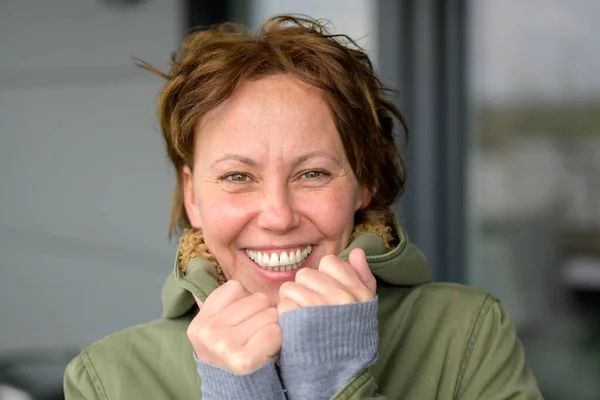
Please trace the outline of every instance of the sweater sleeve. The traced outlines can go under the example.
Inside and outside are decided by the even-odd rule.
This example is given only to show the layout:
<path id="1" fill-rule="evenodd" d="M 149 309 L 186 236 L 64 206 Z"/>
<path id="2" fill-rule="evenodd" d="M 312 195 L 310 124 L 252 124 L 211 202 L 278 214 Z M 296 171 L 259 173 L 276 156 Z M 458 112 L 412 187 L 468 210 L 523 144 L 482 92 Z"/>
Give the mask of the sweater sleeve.
<path id="1" fill-rule="evenodd" d="M 516 330 L 510 319 L 506 310 L 498 301 L 490 296 L 482 308 L 472 331 L 459 373 L 455 398 L 466 400 L 486 399 L 495 400 L 505 399 L 526 400 L 543 399 L 534 376 L 525 364 L 524 349 L 517 337 Z"/>
<path id="2" fill-rule="evenodd" d="M 336 306 L 307 307 L 281 314 L 280 321 L 283 333 L 283 341 L 280 360 L 282 378 L 289 400 L 310 399 L 330 399 L 347 386 L 362 386 L 374 382 L 366 369 L 376 361 L 378 342 L 377 313 L 377 299 L 367 302 Z M 353 390 L 345 388 L 344 392 Z"/>
<path id="3" fill-rule="evenodd" d="M 202 400 L 243 400 L 247 399 L 266 400 L 285 400 L 285 395 L 273 362 L 269 362 L 250 373 L 246 374 L 235 374 L 229 371 L 213 365 L 202 362 L 194 355 L 194 356 L 202 382 Z"/>

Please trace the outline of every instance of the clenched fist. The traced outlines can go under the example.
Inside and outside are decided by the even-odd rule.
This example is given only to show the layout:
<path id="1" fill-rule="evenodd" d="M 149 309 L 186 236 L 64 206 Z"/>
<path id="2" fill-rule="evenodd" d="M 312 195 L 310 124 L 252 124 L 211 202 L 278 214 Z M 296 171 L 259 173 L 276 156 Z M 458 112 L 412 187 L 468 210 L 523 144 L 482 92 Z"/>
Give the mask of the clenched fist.
<path id="1" fill-rule="evenodd" d="M 249 294 L 238 281 L 230 280 L 211 293 L 203 304 L 196 298 L 200 311 L 188 326 L 187 335 L 199 360 L 225 369 L 237 374 L 247 374 L 257 369 L 275 357 L 281 349 L 282 337 L 281 329 L 278 323 L 279 314 L 277 309 L 271 306 L 269 299 L 266 295 L 261 293 Z"/>
<path id="2" fill-rule="evenodd" d="M 280 286 L 278 310 L 280 314 L 285 312 L 304 307 L 311 306 L 336 305 L 349 304 L 373 300 L 376 293 L 376 280 L 369 268 L 364 251 L 360 249 L 354 249 L 350 254 L 348 263 L 333 255 L 326 256 L 321 259 L 318 270 L 305 268 L 298 271 L 294 282 L 285 282 Z"/>

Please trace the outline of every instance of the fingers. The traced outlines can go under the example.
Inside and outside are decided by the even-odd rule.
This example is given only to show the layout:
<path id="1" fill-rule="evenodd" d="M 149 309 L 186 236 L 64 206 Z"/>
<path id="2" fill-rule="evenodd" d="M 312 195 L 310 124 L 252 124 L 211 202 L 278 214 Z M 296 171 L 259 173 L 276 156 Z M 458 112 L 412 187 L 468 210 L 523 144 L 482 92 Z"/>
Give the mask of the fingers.
<path id="1" fill-rule="evenodd" d="M 277 323 L 273 323 L 265 326 L 253 336 L 252 336 L 245 346 L 250 349 L 255 349 L 251 356 L 253 365 L 264 365 L 268 360 L 275 359 L 278 357 L 282 344 L 282 331 L 280 325 Z"/>
<path id="2" fill-rule="evenodd" d="M 198 335 L 206 347 L 210 349 L 213 354 L 217 358 L 230 360 L 245 347 L 249 340 L 262 329 L 269 325 L 278 323 L 279 314 L 275 308 L 269 308 L 254 315 L 236 326 L 229 325 L 225 322 L 217 321 L 208 324 L 201 328 Z"/>
<path id="3" fill-rule="evenodd" d="M 219 319 L 227 321 L 230 326 L 235 326 L 245 321 L 256 314 L 264 310 L 271 308 L 271 305 L 268 296 L 262 293 L 255 293 L 251 295 L 238 300 L 229 306 L 219 314 Z"/>
<path id="4" fill-rule="evenodd" d="M 376 288 L 377 284 L 374 276 L 371 271 L 367 261 L 365 252 L 361 248 L 356 248 L 351 251 L 349 255 L 349 263 L 354 269 L 358 274 L 362 282 L 369 290 L 373 296 L 376 294 Z"/>
<path id="5" fill-rule="evenodd" d="M 352 251 L 349 264 L 339 258 L 332 255 L 325 256 L 321 259 L 318 270 L 306 268 L 299 270 L 296 275 L 295 281 L 282 284 L 279 291 L 280 302 L 278 308 L 279 314 L 302 307 L 329 305 L 339 305 L 370 301 L 374 298 L 376 291 L 376 281 L 369 268 L 364 251 L 360 250 Z"/>
<path id="6" fill-rule="evenodd" d="M 242 299 L 247 296 L 248 292 L 238 281 L 230 280 L 217 288 L 207 298 L 202 307 L 202 314 L 205 319 L 210 318 L 220 313 L 226 308 L 237 301 Z"/>
<path id="7" fill-rule="evenodd" d="M 278 356 L 281 347 L 282 339 L 282 334 L 280 326 L 276 323 L 267 325 L 256 333 L 251 339 L 243 350 L 224 355 L 228 362 L 226 368 L 233 373 L 244 374 L 251 372 L 255 370 L 266 363 L 270 360 L 275 360 Z"/>
<path id="8" fill-rule="evenodd" d="M 326 304 L 323 296 L 313 291 L 308 287 L 302 284 L 290 281 L 288 282 L 284 282 L 280 287 L 279 294 L 280 302 L 286 300 L 295 303 L 301 307 L 317 306 Z"/>
<path id="9" fill-rule="evenodd" d="M 376 285 L 372 289 L 366 286 L 356 268 L 335 256 L 325 256 L 321 261 L 319 267 L 319 271 L 331 277 L 341 284 L 354 298 L 356 302 L 365 302 L 373 299 L 375 294 Z M 364 259 L 364 253 L 361 249 L 362 255 Z M 366 265 L 366 258 L 363 260 Z M 370 269 L 367 274 L 371 274 Z M 366 267 L 368 270 L 368 263 Z"/>
<path id="10" fill-rule="evenodd" d="M 292 311 L 301 308 L 299 304 L 292 300 L 288 298 L 283 298 L 285 299 L 280 299 L 278 306 L 277 304 L 277 309 L 279 314 L 283 314 L 285 312 Z"/>
<path id="11" fill-rule="evenodd" d="M 278 325 L 279 314 L 276 308 L 269 308 L 249 318 L 231 330 L 231 334 L 239 338 L 241 345 L 246 346 L 253 336 L 268 326 L 274 324 Z"/>
<path id="12" fill-rule="evenodd" d="M 313 292 L 315 292 L 325 305 L 330 305 L 351 304 L 362 300 L 361 293 L 360 282 L 357 277 L 350 276 L 344 271 L 344 266 L 335 262 L 336 265 L 330 267 L 328 271 L 308 269 L 308 268 L 298 271 L 295 282 L 300 285 L 309 288 Z M 362 291 L 364 295 L 365 290 L 363 287 Z M 342 263 L 344 261 L 337 259 Z M 345 267 L 347 269 L 351 268 Z"/>
<path id="13" fill-rule="evenodd" d="M 196 337 L 201 344 L 202 357 L 197 353 L 198 358 L 223 367 L 233 372 L 244 373 L 254 370 L 278 353 L 281 346 L 281 338 L 277 336 L 277 331 L 279 314 L 276 309 L 271 307 L 256 314 L 234 327 L 228 325 L 222 321 L 213 321 L 201 327 Z M 257 336 L 262 337 L 268 337 L 269 341 L 259 342 L 252 339 Z"/>
<path id="14" fill-rule="evenodd" d="M 195 339 L 208 347 L 213 346 L 218 356 L 222 356 L 223 348 L 237 348 L 245 345 L 245 344 L 254 333 L 265 325 L 278 321 L 278 313 L 276 309 L 270 306 L 269 298 L 260 292 L 237 301 L 228 307 L 216 316 L 207 320 L 202 314 L 196 323 L 194 320 L 190 326 L 197 325 L 193 333 Z"/>
<path id="15" fill-rule="evenodd" d="M 298 271 L 294 281 L 282 283 L 279 292 L 279 302 L 277 308 L 272 307 L 268 297 L 262 293 L 250 294 L 238 281 L 230 280 L 212 292 L 204 303 L 196 298 L 200 311 L 188 326 L 188 336 L 198 358 L 237 373 L 251 372 L 269 360 L 275 358 L 281 349 L 282 335 L 278 320 L 281 314 L 304 307 L 348 304 L 373 300 L 376 290 L 376 281 L 369 269 L 365 254 L 362 250 L 355 249 L 350 254 L 348 263 L 332 255 L 323 257 L 320 262 L 318 270 L 305 268 Z"/>
<path id="16" fill-rule="evenodd" d="M 226 284 L 211 293 L 204 305 L 188 327 L 188 337 L 199 360 L 213 364 L 236 373 L 248 373 L 258 368 L 278 353 L 281 346 L 281 332 L 278 324 L 279 316 L 278 310 L 270 305 L 270 301 L 266 295 L 259 293 L 249 296 L 238 283 Z"/>

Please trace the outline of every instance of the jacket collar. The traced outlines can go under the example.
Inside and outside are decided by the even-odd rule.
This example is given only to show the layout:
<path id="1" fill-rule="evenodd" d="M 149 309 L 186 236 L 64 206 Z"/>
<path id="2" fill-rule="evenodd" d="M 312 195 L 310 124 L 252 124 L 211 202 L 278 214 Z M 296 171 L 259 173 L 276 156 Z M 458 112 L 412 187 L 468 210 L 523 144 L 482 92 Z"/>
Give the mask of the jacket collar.
<path id="1" fill-rule="evenodd" d="M 393 227 L 399 239 L 398 245 L 391 251 L 387 250 L 382 240 L 377 234 L 365 233 L 355 238 L 352 243 L 338 256 L 346 261 L 351 250 L 355 248 L 361 248 L 365 251 L 371 271 L 379 281 L 398 286 L 415 286 L 424 284 L 431 281 L 429 266 L 422 252 L 411 242 L 396 219 Z M 195 307 L 194 295 L 204 302 L 212 291 L 219 286 L 217 273 L 214 265 L 205 259 L 198 257 L 194 258 L 188 263 L 187 268 L 183 268 L 179 265 L 180 255 L 178 250 L 173 271 L 163 286 L 162 294 L 163 310 L 162 314 L 163 318 L 177 318 L 186 314 Z"/>

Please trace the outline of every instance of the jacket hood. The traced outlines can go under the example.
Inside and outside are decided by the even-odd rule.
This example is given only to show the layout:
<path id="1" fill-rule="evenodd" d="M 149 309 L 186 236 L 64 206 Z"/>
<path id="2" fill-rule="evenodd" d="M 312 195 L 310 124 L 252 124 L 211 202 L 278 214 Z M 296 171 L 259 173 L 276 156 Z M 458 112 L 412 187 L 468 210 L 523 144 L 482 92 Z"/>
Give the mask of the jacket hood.
<path id="1" fill-rule="evenodd" d="M 338 257 L 348 262 L 349 253 L 355 248 L 360 248 L 364 250 L 372 273 L 378 281 L 393 285 L 407 287 L 422 285 L 431 281 L 430 271 L 428 263 L 421 251 L 411 242 L 399 223 L 395 220 L 394 229 L 399 240 L 399 244 L 391 251 L 387 250 L 382 240 L 377 234 L 365 233 L 355 238 L 352 242 Z M 193 295 L 204 301 L 212 291 L 219 286 L 216 269 L 213 264 L 206 260 L 198 257 L 191 260 L 183 272 L 179 264 L 179 250 L 175 259 L 174 269 L 163 286 L 162 295 L 163 310 L 162 314 L 163 318 L 174 319 L 183 316 L 192 310 L 196 305 Z"/>

